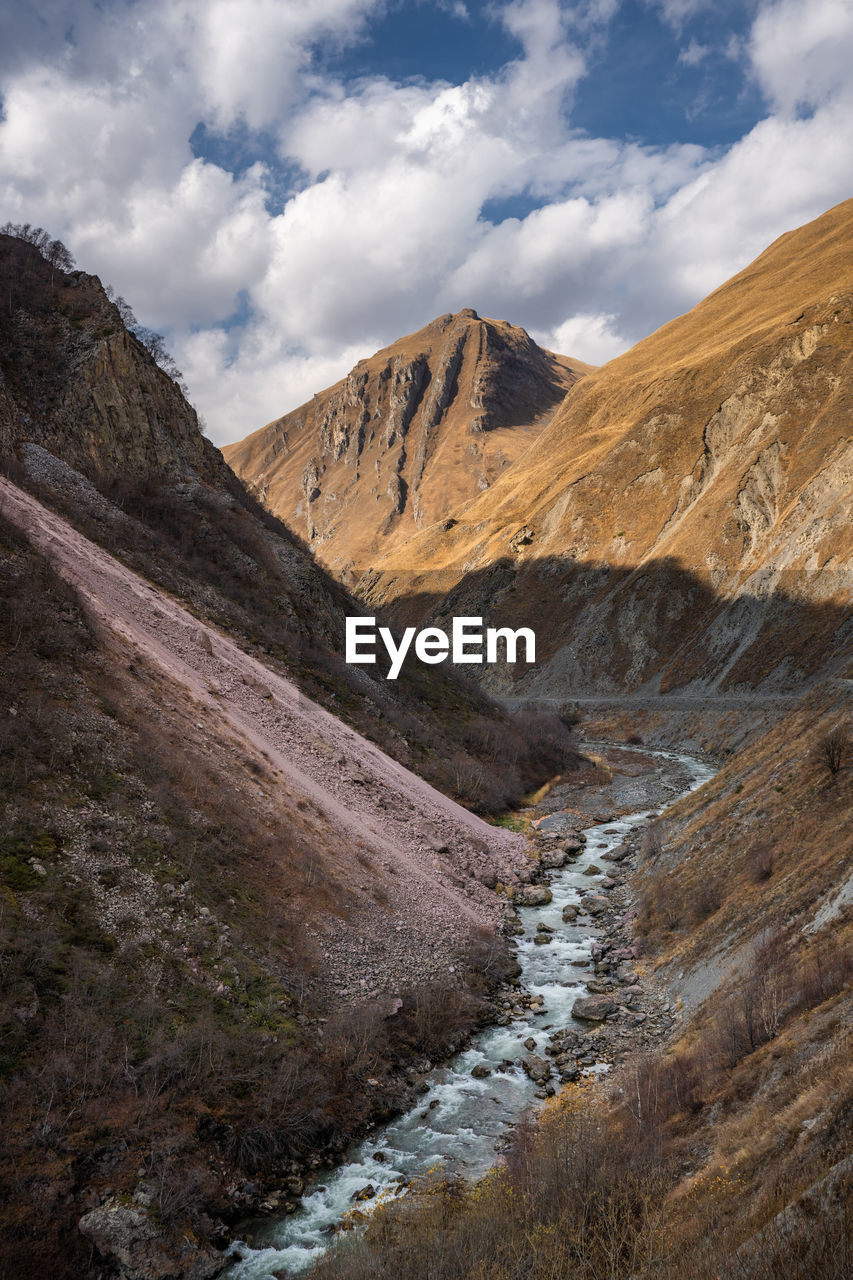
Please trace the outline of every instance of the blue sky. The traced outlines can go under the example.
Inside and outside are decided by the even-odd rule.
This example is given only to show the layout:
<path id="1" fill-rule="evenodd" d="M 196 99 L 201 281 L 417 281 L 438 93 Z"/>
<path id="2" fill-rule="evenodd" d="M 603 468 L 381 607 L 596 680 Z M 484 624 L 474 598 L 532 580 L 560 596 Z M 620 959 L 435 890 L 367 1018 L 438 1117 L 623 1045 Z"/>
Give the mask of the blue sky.
<path id="1" fill-rule="evenodd" d="M 606 360 L 704 296 L 780 234 L 853 194 L 853 0 L 715 0 L 491 0 L 129 0 L 93 4 L 88 0 L 13 0 L 0 17 L 0 220 L 38 222 L 66 240 L 80 262 L 126 295 L 142 321 L 166 332 L 212 437 L 220 443 L 243 436 L 344 374 L 357 359 L 449 310 L 467 306 L 523 325 L 546 345 L 595 362 Z"/>

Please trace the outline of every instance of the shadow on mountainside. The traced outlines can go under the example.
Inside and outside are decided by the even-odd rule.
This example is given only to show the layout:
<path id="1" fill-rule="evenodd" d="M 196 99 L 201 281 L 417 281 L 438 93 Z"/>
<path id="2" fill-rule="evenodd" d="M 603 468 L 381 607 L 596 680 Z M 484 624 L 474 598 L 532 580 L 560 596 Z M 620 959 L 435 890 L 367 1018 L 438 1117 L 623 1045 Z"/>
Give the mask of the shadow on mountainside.
<path id="1" fill-rule="evenodd" d="M 853 575 L 843 570 L 781 572 L 732 598 L 715 591 L 711 574 L 687 570 L 670 557 L 632 568 L 548 557 L 519 564 L 505 557 L 487 568 L 471 570 L 459 582 L 454 570 L 406 575 L 390 571 L 380 575 L 368 571 L 359 581 L 358 594 L 362 601 L 382 609 L 395 626 L 433 624 L 449 631 L 452 616 L 482 617 L 486 626 L 529 627 L 535 630 L 537 679 L 526 662 L 507 669 L 509 688 L 524 678 L 527 692 L 553 692 L 556 685 L 567 698 L 574 692 L 629 693 L 642 688 L 651 693 L 670 693 L 689 687 L 708 695 L 742 689 L 782 693 L 820 674 L 847 674 L 853 652 Z"/>

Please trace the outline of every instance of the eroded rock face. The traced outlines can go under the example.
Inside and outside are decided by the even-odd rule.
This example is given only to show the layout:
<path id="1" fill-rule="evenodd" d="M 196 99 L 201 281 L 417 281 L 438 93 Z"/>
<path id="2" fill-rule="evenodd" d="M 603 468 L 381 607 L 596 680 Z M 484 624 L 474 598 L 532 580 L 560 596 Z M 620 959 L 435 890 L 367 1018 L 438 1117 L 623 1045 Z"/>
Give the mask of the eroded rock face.
<path id="1" fill-rule="evenodd" d="M 311 542 L 324 562 L 337 572 L 369 568 L 377 554 L 418 528 L 445 518 L 454 506 L 489 488 L 500 473 L 532 442 L 569 389 L 589 366 L 541 350 L 522 329 L 466 311 L 447 315 L 356 366 L 346 378 L 305 405 L 225 450 L 227 460 L 265 503 Z"/>
<path id="2" fill-rule="evenodd" d="M 117 1268 L 123 1280 L 210 1280 L 224 1269 L 226 1261 L 222 1255 L 192 1239 L 191 1234 L 179 1228 L 169 1229 L 155 1222 L 143 1208 L 114 1201 L 84 1215 L 79 1222 L 79 1230 L 93 1245 L 103 1260 Z"/>

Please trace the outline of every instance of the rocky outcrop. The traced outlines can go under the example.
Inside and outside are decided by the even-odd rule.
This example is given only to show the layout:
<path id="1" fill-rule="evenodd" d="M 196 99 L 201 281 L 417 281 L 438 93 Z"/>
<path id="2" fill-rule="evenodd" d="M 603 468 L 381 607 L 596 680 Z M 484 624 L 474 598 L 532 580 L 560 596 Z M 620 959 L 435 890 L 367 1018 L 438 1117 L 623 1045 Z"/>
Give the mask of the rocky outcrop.
<path id="1" fill-rule="evenodd" d="M 616 1011 L 617 1005 L 613 999 L 606 995 L 599 994 L 575 1001 L 571 1011 L 571 1017 L 581 1020 L 598 1022 L 603 1020 L 609 1015 Z"/>
<path id="2" fill-rule="evenodd" d="M 525 907 L 535 907 L 547 905 L 552 899 L 552 891 L 545 885 L 532 885 L 517 889 L 514 894 L 513 901 L 516 906 Z"/>
<path id="3" fill-rule="evenodd" d="M 98 278 L 81 272 L 55 272 L 32 244 L 0 234 L 0 288 L 6 301 L 0 317 L 0 452 L 11 453 L 18 442 L 29 440 L 46 448 L 91 478 L 121 477 L 126 483 L 142 478 L 201 479 L 224 485 L 228 474 L 218 450 L 202 435 L 197 415 L 174 382 L 124 324 L 116 306 L 108 299 Z"/>
<path id="4" fill-rule="evenodd" d="M 191 1233 L 180 1228 L 168 1229 L 155 1220 L 144 1206 L 113 1201 L 84 1215 L 79 1222 L 79 1230 L 93 1245 L 101 1259 L 115 1268 L 123 1280 L 210 1280 L 224 1269 L 226 1262 L 225 1256 L 195 1241 Z"/>
<path id="5" fill-rule="evenodd" d="M 240 443 L 226 447 L 227 461 L 266 504 L 307 538 L 327 565 L 341 575 L 372 564 L 378 553 L 409 535 L 417 528 L 445 518 L 454 506 L 489 488 L 506 467 L 532 443 L 562 399 L 589 366 L 541 350 L 522 329 L 501 322 L 483 319 L 471 309 L 443 317 L 355 366 L 345 379 Z"/>

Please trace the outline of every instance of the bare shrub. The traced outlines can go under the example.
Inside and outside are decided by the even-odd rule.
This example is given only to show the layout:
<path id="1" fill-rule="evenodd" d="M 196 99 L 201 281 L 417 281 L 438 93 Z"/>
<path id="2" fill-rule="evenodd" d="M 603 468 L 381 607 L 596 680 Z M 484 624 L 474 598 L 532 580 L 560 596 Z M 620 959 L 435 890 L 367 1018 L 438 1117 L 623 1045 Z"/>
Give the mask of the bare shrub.
<path id="1" fill-rule="evenodd" d="M 817 747 L 818 760 L 827 770 L 832 777 L 836 776 L 845 765 L 850 746 L 850 731 L 846 725 L 839 725 L 822 735 Z"/>
<path id="2" fill-rule="evenodd" d="M 638 923 L 638 930 L 641 935 L 646 936 L 661 929 L 668 932 L 674 932 L 680 927 L 684 919 L 685 909 L 680 890 L 671 876 L 664 874 L 659 874 L 648 880 L 641 893 Z"/>
<path id="3" fill-rule="evenodd" d="M 704 881 L 697 886 L 692 897 L 691 909 L 693 921 L 698 924 L 717 912 L 722 904 L 722 895 L 719 884 L 713 881 Z"/>
<path id="4" fill-rule="evenodd" d="M 765 882 L 771 878 L 775 867 L 776 853 L 774 845 L 766 841 L 761 841 L 748 852 L 746 858 L 746 870 L 751 881 L 756 884 Z"/>
<path id="5" fill-rule="evenodd" d="M 641 856 L 646 861 L 653 862 L 657 860 L 663 851 L 664 844 L 662 827 L 660 823 L 653 822 L 648 825 L 643 834 L 641 848 Z"/>

